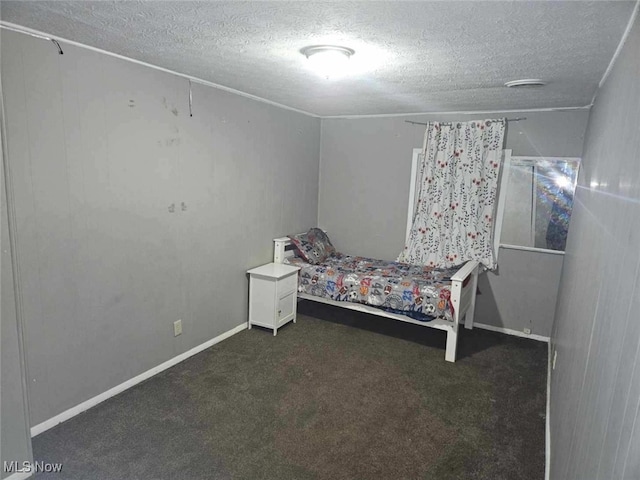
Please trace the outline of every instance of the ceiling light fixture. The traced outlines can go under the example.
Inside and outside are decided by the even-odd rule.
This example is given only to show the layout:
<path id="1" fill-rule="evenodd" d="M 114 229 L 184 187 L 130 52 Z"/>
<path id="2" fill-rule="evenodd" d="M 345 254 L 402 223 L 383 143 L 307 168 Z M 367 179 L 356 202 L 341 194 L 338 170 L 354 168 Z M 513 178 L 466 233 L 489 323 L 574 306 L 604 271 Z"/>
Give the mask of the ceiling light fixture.
<path id="1" fill-rule="evenodd" d="M 534 87 L 540 87 L 546 85 L 546 82 L 540 79 L 522 79 L 518 80 L 515 80 L 507 82 L 504 85 L 511 88 Z"/>
<path id="2" fill-rule="evenodd" d="M 354 50 L 346 47 L 329 45 L 315 45 L 303 48 L 299 51 L 307 57 L 313 70 L 326 78 L 335 78 L 344 75 L 347 69 L 350 57 L 355 54 Z"/>

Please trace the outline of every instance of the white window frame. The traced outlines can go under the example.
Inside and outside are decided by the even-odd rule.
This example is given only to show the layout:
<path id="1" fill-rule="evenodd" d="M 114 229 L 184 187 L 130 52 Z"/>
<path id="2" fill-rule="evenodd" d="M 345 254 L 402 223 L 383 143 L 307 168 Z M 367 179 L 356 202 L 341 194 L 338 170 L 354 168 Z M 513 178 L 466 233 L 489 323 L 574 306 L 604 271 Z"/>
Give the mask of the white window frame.
<path id="1" fill-rule="evenodd" d="M 550 161 L 577 162 L 579 168 L 582 159 L 579 157 L 563 157 L 551 156 L 547 157 L 539 156 L 511 156 L 511 165 L 518 166 L 532 166 L 534 169 L 537 162 L 543 160 Z M 534 247 L 500 243 L 500 247 L 507 249 L 525 251 L 536 252 L 559 255 L 565 255 L 564 251 L 548 249 L 539 247 Z M 536 214 L 536 196 L 535 187 L 532 190 L 532 222 L 535 222 Z M 532 228 L 532 235 L 535 235 L 535 228 Z M 504 181 L 508 181 L 508 176 L 506 176 Z M 506 202 L 506 194 L 503 201 Z M 535 169 L 533 174 L 535 177 Z"/>

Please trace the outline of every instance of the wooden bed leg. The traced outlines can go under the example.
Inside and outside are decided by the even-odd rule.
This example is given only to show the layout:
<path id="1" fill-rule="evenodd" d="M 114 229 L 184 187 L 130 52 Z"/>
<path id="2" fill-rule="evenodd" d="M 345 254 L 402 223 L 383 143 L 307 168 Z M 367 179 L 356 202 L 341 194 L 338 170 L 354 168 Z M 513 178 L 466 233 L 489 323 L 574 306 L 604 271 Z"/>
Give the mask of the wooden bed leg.
<path id="1" fill-rule="evenodd" d="M 465 317 L 464 324 L 465 328 L 470 330 L 473 329 L 474 308 L 473 304 L 467 311 L 465 315 Z"/>
<path id="2" fill-rule="evenodd" d="M 447 336 L 446 347 L 445 360 L 449 362 L 456 362 L 456 355 L 458 336 L 457 325 L 455 325 L 450 328 L 452 329 L 447 330 Z"/>
<path id="3" fill-rule="evenodd" d="M 465 315 L 464 324 L 465 328 L 470 330 L 473 329 L 473 324 L 475 312 L 477 286 L 478 280 L 478 269 L 477 267 L 473 274 L 471 288 L 473 292 L 470 305 Z"/>

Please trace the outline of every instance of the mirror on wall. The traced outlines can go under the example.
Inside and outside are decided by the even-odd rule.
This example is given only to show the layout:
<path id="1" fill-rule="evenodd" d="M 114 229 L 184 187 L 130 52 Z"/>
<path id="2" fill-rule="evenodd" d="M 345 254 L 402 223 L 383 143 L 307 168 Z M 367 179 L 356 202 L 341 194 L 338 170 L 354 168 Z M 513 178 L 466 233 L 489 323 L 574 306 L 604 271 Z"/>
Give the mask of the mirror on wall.
<path id="1" fill-rule="evenodd" d="M 576 158 L 544 157 L 523 157 L 513 156 L 508 174 L 507 185 L 507 192 L 502 230 L 501 243 L 507 245 L 559 251 L 564 251 L 572 209 L 580 159 Z"/>

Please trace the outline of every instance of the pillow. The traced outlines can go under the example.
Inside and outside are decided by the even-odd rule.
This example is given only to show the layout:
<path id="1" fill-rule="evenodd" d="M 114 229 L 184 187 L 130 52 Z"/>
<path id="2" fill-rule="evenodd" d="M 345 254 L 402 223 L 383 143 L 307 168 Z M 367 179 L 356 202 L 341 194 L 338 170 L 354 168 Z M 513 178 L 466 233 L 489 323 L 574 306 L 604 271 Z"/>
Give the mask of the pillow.
<path id="1" fill-rule="evenodd" d="M 289 237 L 296 247 L 302 257 L 308 262 L 316 265 L 325 261 L 328 257 L 336 252 L 336 251 L 325 232 L 318 228 L 313 227 L 307 232 L 302 234 L 294 235 Z"/>

